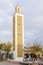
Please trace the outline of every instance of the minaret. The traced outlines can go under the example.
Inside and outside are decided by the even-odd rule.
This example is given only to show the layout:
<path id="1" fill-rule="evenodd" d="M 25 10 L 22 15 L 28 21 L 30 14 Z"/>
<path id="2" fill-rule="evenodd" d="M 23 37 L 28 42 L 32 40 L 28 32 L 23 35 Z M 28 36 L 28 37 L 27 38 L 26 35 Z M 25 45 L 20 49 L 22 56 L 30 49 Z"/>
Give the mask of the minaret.
<path id="1" fill-rule="evenodd" d="M 22 12 L 21 14 L 21 10 L 20 6 L 16 6 L 15 9 L 15 14 L 13 16 L 13 51 L 15 51 L 15 57 L 18 58 L 23 57 L 23 53 L 24 43 L 24 18 Z"/>

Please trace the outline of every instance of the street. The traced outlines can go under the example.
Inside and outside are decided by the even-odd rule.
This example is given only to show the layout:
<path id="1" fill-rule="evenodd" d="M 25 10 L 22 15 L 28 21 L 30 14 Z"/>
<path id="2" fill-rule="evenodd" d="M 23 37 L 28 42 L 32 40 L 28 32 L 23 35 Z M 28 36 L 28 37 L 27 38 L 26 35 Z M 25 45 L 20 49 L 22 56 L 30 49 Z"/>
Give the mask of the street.
<path id="1" fill-rule="evenodd" d="M 8 62 L 0 62 L 0 65 L 18 65 L 20 64 L 16 64 Z"/>

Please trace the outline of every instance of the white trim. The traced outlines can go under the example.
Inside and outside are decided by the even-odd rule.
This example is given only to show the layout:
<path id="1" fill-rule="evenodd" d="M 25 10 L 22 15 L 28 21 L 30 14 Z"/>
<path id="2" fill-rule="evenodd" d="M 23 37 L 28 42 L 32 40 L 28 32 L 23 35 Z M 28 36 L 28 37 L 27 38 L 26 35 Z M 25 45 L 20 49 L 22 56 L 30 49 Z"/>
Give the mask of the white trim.
<path id="1" fill-rule="evenodd" d="M 24 15 L 20 13 L 16 13 L 17 16 L 22 16 Z"/>
<path id="2" fill-rule="evenodd" d="M 22 34 L 23 46 L 23 50 L 24 48 L 24 16 L 22 16 Z M 23 55 L 24 55 L 24 54 L 23 53 Z"/>
<path id="3" fill-rule="evenodd" d="M 17 17 L 15 13 L 15 53 L 17 59 Z"/>
<path id="4" fill-rule="evenodd" d="M 22 25 L 23 33 L 23 37 L 22 35 L 23 39 L 22 37 L 23 41 L 23 50 L 24 48 L 24 15 L 23 18 Z"/>

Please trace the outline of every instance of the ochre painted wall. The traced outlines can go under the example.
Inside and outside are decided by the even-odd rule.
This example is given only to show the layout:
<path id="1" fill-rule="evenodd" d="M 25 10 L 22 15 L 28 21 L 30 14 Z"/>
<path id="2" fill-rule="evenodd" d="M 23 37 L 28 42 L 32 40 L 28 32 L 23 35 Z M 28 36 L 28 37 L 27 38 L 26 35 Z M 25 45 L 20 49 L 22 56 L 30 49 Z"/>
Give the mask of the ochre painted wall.
<path id="1" fill-rule="evenodd" d="M 22 57 L 22 16 L 17 16 L 17 57 Z"/>

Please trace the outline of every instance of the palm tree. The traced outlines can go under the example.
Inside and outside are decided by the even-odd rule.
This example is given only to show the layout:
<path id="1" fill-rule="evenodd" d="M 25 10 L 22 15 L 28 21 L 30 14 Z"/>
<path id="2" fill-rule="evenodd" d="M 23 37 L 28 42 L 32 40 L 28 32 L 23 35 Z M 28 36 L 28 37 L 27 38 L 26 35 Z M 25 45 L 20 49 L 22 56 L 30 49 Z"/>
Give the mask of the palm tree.
<path id="1" fill-rule="evenodd" d="M 6 58 L 8 58 L 9 53 L 11 50 L 12 45 L 9 41 L 6 45 L 4 42 L 3 46 L 3 50 L 4 50 L 6 54 Z"/>
<path id="2" fill-rule="evenodd" d="M 2 50 L 2 48 L 3 44 L 1 42 L 0 44 L 0 50 Z"/>

